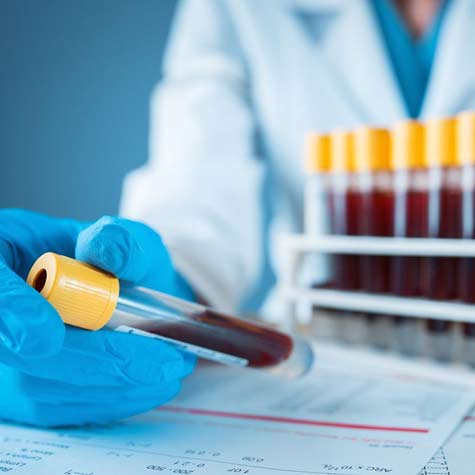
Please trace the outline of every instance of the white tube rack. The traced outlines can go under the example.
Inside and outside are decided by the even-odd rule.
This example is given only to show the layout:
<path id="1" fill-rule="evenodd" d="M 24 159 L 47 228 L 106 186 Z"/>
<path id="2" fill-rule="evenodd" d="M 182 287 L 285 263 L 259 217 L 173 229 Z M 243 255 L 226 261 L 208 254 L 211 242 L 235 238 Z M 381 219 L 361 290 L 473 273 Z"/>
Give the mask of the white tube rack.
<path id="1" fill-rule="evenodd" d="M 312 289 L 299 284 L 299 277 L 304 257 L 308 254 L 349 254 L 403 256 L 424 256 L 475 257 L 475 240 L 451 239 L 398 238 L 351 236 L 314 236 L 295 234 L 281 235 L 280 242 L 281 249 L 287 259 L 283 275 L 279 283 L 279 293 L 289 305 L 288 310 L 294 322 L 298 317 L 295 306 L 301 302 L 329 308 L 420 318 L 427 318 L 462 322 L 475 323 L 475 305 L 449 301 L 438 301 L 421 298 L 412 298 L 381 294 L 372 294 L 329 289 Z"/>

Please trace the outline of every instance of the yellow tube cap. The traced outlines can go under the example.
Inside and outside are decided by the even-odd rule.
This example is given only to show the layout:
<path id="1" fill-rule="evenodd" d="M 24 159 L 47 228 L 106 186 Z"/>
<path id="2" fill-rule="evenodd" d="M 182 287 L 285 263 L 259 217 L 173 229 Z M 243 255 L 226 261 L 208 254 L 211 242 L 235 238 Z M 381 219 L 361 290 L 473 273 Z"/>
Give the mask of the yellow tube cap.
<path id="1" fill-rule="evenodd" d="M 119 294 L 119 282 L 117 278 L 92 266 L 68 257 L 48 252 L 39 257 L 32 267 L 26 281 L 51 303 L 65 323 L 78 327 L 91 330 L 96 330 L 105 326 L 114 312 Z"/>
<path id="2" fill-rule="evenodd" d="M 316 133 L 310 133 L 307 138 L 307 147 L 306 168 L 309 173 L 329 172 L 331 168 L 331 160 L 330 139 L 328 135 Z"/>
<path id="3" fill-rule="evenodd" d="M 428 163 L 433 166 L 446 167 L 461 165 L 460 159 L 457 153 L 456 146 L 456 120 L 453 118 L 434 119 L 428 120 L 426 124 L 426 151 Z"/>
<path id="4" fill-rule="evenodd" d="M 341 130 L 332 133 L 331 136 L 332 164 L 332 170 L 337 173 L 353 172 L 356 171 L 354 148 L 354 137 L 352 132 Z"/>
<path id="5" fill-rule="evenodd" d="M 463 112 L 457 118 L 457 133 L 458 155 L 461 163 L 468 164 L 475 164 L 475 112 Z"/>
<path id="6" fill-rule="evenodd" d="M 390 135 L 389 130 L 366 127 L 360 127 L 355 132 L 355 160 L 357 171 L 379 171 L 391 169 L 391 158 Z"/>
<path id="7" fill-rule="evenodd" d="M 409 169 L 424 168 L 428 165 L 426 159 L 424 137 L 425 130 L 423 125 L 416 121 L 407 120 L 397 123 L 392 131 L 392 156 L 393 168 L 398 169 Z"/>

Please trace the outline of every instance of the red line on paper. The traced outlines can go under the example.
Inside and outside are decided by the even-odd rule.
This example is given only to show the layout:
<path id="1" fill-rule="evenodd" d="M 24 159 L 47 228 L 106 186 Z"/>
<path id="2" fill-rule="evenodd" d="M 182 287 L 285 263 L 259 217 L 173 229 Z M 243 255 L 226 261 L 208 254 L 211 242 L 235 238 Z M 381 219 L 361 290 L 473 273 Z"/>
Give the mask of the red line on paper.
<path id="1" fill-rule="evenodd" d="M 468 416 L 464 418 L 464 421 L 474 421 L 475 423 L 475 416 Z"/>
<path id="2" fill-rule="evenodd" d="M 360 430 L 381 431 L 401 432 L 410 433 L 430 433 L 429 429 L 425 428 L 398 427 L 394 426 L 386 426 L 370 425 L 325 421 L 302 419 L 253 414 L 228 412 L 202 409 L 188 408 L 167 405 L 156 409 L 161 411 L 197 415 L 250 420 L 294 424 L 301 425 L 350 429 Z"/>

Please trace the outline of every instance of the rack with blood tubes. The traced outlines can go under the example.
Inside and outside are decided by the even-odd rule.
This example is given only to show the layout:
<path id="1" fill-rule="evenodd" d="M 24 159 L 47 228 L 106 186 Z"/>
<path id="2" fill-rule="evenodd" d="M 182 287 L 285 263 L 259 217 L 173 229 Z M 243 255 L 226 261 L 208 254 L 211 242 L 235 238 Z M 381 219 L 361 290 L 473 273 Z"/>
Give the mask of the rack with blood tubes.
<path id="1" fill-rule="evenodd" d="M 436 304 L 440 302 L 440 308 L 465 309 L 475 302 L 475 261 L 471 253 L 475 240 L 475 112 L 463 112 L 456 117 L 431 119 L 426 122 L 402 121 L 387 129 L 359 128 L 352 131 L 330 133 L 329 159 L 327 156 L 326 189 L 330 191 L 326 200 L 326 215 L 330 231 L 329 235 L 296 236 L 291 247 L 297 253 L 301 241 L 306 253 L 331 255 L 329 274 L 331 284 L 324 289 L 315 289 L 323 299 L 317 298 L 321 307 L 341 308 L 340 317 L 362 315 L 361 306 L 349 307 L 343 300 L 348 296 L 351 301 L 361 295 L 365 304 L 372 309 L 367 312 L 365 344 L 397 351 L 406 355 L 424 355 L 442 361 L 463 360 L 475 366 L 475 306 L 473 307 L 474 319 L 453 318 L 449 311 L 446 319 L 440 317 Z M 412 316 L 405 306 L 402 314 L 392 303 L 416 301 L 418 310 Z M 381 311 L 371 305 L 367 299 L 372 296 L 381 306 Z M 331 304 L 325 303 L 328 295 L 339 295 L 340 304 L 330 298 Z M 420 310 L 424 305 L 435 314 Z M 282 288 L 289 290 L 293 286 L 283 283 Z M 315 243 L 315 249 L 307 248 L 311 242 Z M 318 311 L 313 318 L 318 320 Z"/>

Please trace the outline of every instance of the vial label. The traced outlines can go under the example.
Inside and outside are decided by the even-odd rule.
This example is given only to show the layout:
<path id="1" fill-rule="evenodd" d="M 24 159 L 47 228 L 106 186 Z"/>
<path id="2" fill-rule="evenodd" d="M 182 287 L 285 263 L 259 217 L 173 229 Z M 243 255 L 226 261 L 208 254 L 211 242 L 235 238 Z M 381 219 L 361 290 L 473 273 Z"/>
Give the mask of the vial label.
<path id="1" fill-rule="evenodd" d="M 114 329 L 120 332 L 143 336 L 164 341 L 173 346 L 177 349 L 194 355 L 201 358 L 231 366 L 240 367 L 248 366 L 249 362 L 247 359 L 238 357 L 224 353 L 199 346 L 177 340 L 159 335 L 130 327 L 126 325 L 121 325 Z"/>

